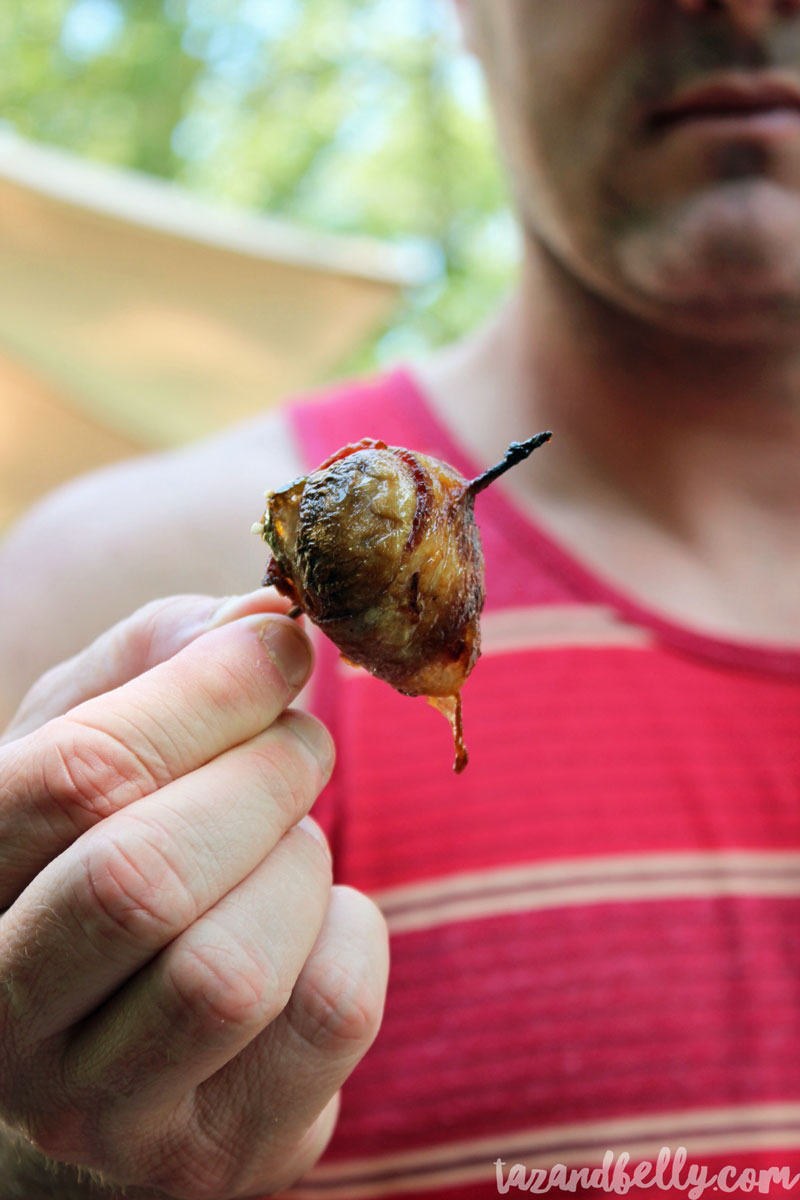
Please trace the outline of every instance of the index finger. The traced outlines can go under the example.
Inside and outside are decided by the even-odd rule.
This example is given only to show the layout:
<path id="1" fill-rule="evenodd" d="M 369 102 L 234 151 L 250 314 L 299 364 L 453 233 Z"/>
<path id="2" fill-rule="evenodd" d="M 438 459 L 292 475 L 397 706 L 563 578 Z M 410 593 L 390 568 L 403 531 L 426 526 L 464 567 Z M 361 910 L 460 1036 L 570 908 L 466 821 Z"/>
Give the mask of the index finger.
<path id="1" fill-rule="evenodd" d="M 48 670 L 32 685 L 10 723 L 0 736 L 1 746 L 33 731 L 88 699 L 109 692 L 171 657 L 210 629 L 250 614 L 273 612 L 286 614 L 291 603 L 273 590 L 262 587 L 247 594 L 220 599 L 207 595 L 177 595 L 152 601 L 104 632 L 85 649 Z"/>
<path id="2" fill-rule="evenodd" d="M 312 661 L 310 643 L 298 625 L 284 616 L 250 615 L 203 635 L 173 657 L 113 691 L 83 703 L 0 752 L 0 908 L 9 905 L 42 867 L 97 821 L 207 763 L 227 749 L 253 737 L 271 725 L 292 700 L 308 676 Z"/>

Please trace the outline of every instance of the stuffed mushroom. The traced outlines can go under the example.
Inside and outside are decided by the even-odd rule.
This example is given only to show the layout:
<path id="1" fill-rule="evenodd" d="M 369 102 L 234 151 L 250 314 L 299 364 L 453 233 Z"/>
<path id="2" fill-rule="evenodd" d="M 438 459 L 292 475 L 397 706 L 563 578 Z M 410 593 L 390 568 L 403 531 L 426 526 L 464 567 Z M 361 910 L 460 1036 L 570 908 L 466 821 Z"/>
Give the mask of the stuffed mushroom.
<path id="1" fill-rule="evenodd" d="M 483 555 L 473 509 L 475 496 L 509 468 L 524 459 L 552 436 L 547 431 L 523 443 L 513 443 L 502 462 L 470 482 L 443 461 L 368 438 L 341 449 L 312 473 L 266 495 L 266 511 L 253 528 L 269 545 L 272 553 L 263 582 L 292 599 L 296 616 L 302 611 L 333 641 L 345 658 L 409 696 L 425 696 L 450 719 L 456 750 L 454 770 L 460 773 L 468 762 L 462 734 L 460 689 L 480 655 L 480 618 L 485 596 Z"/>

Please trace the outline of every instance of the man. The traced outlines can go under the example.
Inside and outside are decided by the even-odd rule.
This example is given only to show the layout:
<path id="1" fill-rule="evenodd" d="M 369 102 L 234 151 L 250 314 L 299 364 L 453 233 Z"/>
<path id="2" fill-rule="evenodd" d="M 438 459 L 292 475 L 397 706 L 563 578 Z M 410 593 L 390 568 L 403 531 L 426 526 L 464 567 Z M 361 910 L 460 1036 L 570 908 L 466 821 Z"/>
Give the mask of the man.
<path id="1" fill-rule="evenodd" d="M 343 666 L 320 640 L 314 706 L 333 730 L 339 762 L 315 813 L 332 841 L 337 877 L 375 897 L 393 933 L 390 997 L 376 1044 L 386 969 L 381 927 L 370 901 L 328 881 L 314 825 L 297 826 L 330 772 L 330 750 L 311 718 L 281 714 L 307 673 L 274 600 L 181 598 L 149 608 L 37 683 L 10 732 L 2 763 L 3 925 L 0 1114 L 35 1143 L 7 1133 L 6 1193 L 33 1196 L 43 1155 L 99 1171 L 98 1195 L 114 1195 L 112 1180 L 187 1198 L 264 1195 L 303 1175 L 299 1196 L 488 1196 L 521 1183 L 512 1166 L 599 1165 L 606 1149 L 647 1164 L 665 1146 L 687 1148 L 696 1166 L 752 1190 L 760 1168 L 800 1167 L 799 821 L 800 609 L 800 2 L 784 0 L 461 0 L 466 36 L 483 63 L 525 238 L 525 263 L 516 293 L 488 327 L 423 365 L 327 397 L 197 447 L 95 476 L 46 501 L 8 541 L 2 562 L 4 686 L 11 702 L 45 669 L 154 594 L 245 590 L 264 563 L 234 532 L 254 520 L 253 496 L 300 473 L 341 442 L 367 435 L 441 454 L 465 469 L 490 463 L 510 441 L 548 426 L 554 442 L 477 502 L 488 566 L 483 658 L 463 694 L 470 767 L 456 780 L 436 713 Z M 358 1061 L 326 1159 L 305 1176 L 335 1124 L 335 1091 Z M 92 1195 L 77 1167 L 61 1169 L 58 1195 Z M 294 734 L 318 744 L 310 758 Z"/>

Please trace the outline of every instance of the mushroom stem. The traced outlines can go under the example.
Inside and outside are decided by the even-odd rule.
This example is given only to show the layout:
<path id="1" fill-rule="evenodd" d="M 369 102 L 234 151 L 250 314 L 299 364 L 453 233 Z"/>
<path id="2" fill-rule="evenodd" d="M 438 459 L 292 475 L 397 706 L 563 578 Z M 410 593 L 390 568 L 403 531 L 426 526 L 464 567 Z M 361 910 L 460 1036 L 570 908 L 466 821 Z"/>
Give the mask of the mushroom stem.
<path id="1" fill-rule="evenodd" d="M 510 445 L 503 460 L 473 480 L 468 484 L 467 491 L 474 496 L 482 491 L 512 467 L 525 460 L 535 450 L 550 440 L 552 436 L 551 431 L 544 431 L 521 443 L 515 442 Z"/>

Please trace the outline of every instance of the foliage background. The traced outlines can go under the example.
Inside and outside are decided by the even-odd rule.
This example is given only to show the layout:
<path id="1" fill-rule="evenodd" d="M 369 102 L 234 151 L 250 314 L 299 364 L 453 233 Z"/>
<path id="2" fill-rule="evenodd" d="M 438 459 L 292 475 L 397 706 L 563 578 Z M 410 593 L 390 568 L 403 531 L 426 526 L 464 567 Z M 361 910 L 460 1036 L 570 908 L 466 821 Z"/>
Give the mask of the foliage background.
<path id="1" fill-rule="evenodd" d="M 106 162 L 125 165 L 182 183 L 212 199 L 282 216 L 315 229 L 371 234 L 421 247 L 430 263 L 430 282 L 410 294 L 388 326 L 339 369 L 370 369 L 453 338 L 487 314 L 510 283 L 517 260 L 517 239 L 496 157 L 478 67 L 460 51 L 451 0 L 16 0 L 0 5 L 0 118 L 24 135 Z"/>

